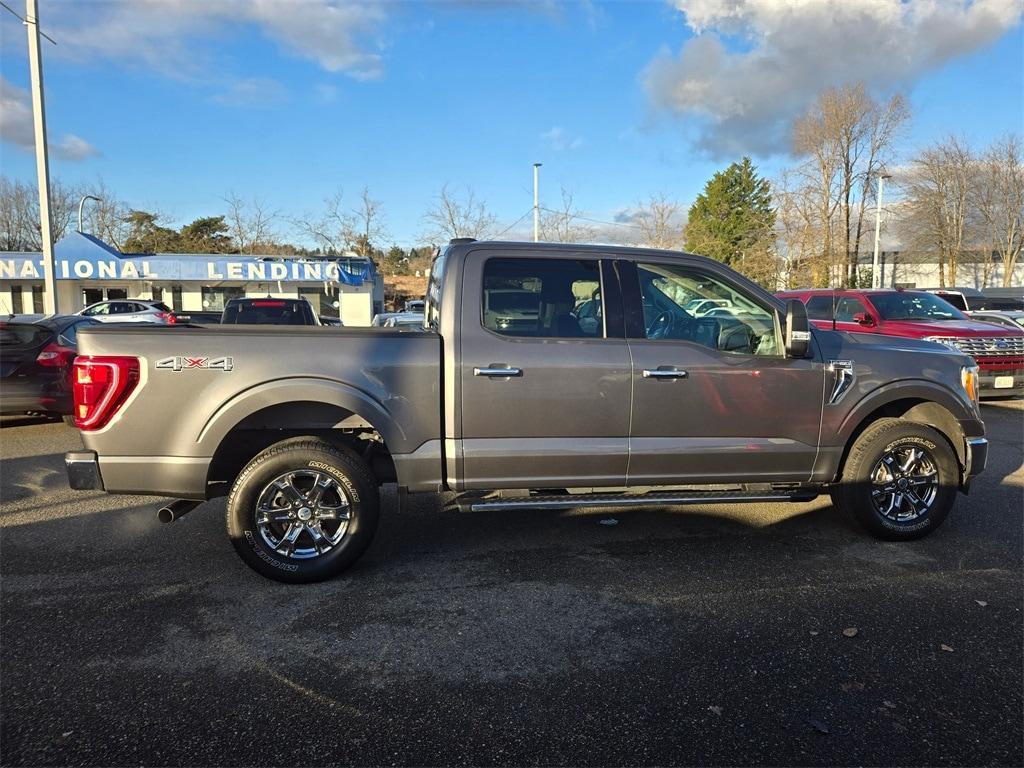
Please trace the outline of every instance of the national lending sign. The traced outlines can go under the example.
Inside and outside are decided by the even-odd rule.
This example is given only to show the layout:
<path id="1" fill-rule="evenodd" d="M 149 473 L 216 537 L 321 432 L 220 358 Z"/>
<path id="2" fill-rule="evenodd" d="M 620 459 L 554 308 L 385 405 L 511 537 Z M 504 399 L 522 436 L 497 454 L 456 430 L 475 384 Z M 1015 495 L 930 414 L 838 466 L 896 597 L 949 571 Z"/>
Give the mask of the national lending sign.
<path id="1" fill-rule="evenodd" d="M 370 262 L 362 262 L 357 269 L 347 269 L 336 261 L 279 261 L 261 257 L 162 254 L 125 256 L 94 237 L 73 231 L 55 245 L 55 271 L 57 280 L 121 280 L 218 282 L 225 281 L 320 282 L 324 281 L 357 286 L 373 278 Z M 43 280 L 42 255 L 32 253 L 0 254 L 0 280 Z"/>

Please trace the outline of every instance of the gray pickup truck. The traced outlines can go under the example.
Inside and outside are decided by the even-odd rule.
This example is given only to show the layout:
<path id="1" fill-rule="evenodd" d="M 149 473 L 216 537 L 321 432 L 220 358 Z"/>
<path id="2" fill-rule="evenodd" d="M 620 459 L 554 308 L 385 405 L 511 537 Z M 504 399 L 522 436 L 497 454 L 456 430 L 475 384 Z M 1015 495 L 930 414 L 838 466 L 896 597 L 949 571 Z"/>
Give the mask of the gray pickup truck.
<path id="1" fill-rule="evenodd" d="M 332 577 L 350 565 L 367 549 L 377 527 L 381 484 L 397 482 L 400 499 L 413 492 L 456 492 L 454 505 L 467 510 L 694 504 L 805 500 L 826 492 L 876 537 L 905 541 L 934 531 L 986 461 L 987 444 L 977 402 L 978 372 L 971 358 L 929 342 L 810 328 L 800 301 L 783 302 L 718 262 L 686 254 L 644 249 L 457 240 L 436 255 L 430 272 L 424 329 L 234 326 L 102 327 L 81 332 L 74 379 L 76 417 L 86 449 L 65 457 L 72 488 L 173 497 L 160 516 L 171 521 L 207 499 L 227 493 L 227 531 L 239 555 L 260 574 L 283 581 L 308 582 Z M 685 310 L 698 298 L 728 309 L 700 316 Z"/>

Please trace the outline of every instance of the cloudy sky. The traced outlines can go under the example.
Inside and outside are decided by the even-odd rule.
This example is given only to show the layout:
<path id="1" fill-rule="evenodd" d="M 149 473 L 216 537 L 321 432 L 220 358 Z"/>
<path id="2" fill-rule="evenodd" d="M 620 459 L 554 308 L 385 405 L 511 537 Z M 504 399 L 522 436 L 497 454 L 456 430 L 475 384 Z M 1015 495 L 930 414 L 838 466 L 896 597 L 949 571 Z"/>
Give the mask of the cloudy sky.
<path id="1" fill-rule="evenodd" d="M 639 199 L 659 192 L 689 203 L 713 171 L 747 153 L 770 175 L 789 162 L 787 140 L 790 122 L 823 87 L 860 78 L 881 96 L 899 88 L 910 96 L 915 118 L 904 142 L 906 152 L 952 131 L 979 143 L 1024 127 L 1024 51 L 1021 0 L 693 0 L 618 2 L 422 0 L 407 3 L 322 0 L 40 0 L 43 27 L 59 44 L 43 43 L 53 174 L 68 182 L 103 180 L 134 206 L 159 208 L 178 222 L 222 209 L 221 197 L 233 190 L 295 214 L 314 211 L 339 187 L 354 201 L 364 183 L 384 203 L 392 239 L 408 245 L 424 229 L 420 217 L 441 185 L 470 186 L 508 224 L 532 205 L 531 162 L 542 162 L 543 198 L 554 206 L 565 186 L 590 217 L 614 220 Z M 0 167 L 9 176 L 34 180 L 25 32 L 19 22 L 0 9 Z"/>

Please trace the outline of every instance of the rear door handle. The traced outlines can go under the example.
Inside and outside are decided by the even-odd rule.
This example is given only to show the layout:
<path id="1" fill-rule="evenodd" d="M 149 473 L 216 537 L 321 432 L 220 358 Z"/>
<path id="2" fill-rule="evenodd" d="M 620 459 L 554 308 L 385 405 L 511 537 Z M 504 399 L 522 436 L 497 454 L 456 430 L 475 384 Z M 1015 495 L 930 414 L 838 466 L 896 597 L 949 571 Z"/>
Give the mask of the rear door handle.
<path id="1" fill-rule="evenodd" d="M 475 367 L 473 370 L 473 376 L 498 377 L 509 377 L 522 375 L 522 369 L 515 367 L 491 367 L 483 368 Z"/>
<path id="2" fill-rule="evenodd" d="M 688 373 L 684 370 L 668 367 L 661 367 L 657 369 L 644 369 L 642 372 L 642 378 L 673 379 L 683 379 L 688 378 Z"/>

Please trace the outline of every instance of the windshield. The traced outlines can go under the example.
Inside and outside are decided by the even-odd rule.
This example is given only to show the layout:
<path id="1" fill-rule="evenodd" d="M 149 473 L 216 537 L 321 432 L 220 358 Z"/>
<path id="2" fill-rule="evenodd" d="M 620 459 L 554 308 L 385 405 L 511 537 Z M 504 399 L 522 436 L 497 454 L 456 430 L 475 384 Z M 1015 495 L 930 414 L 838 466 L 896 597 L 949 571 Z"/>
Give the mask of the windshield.
<path id="1" fill-rule="evenodd" d="M 883 319 L 897 321 L 943 321 L 968 319 L 964 314 L 943 299 L 933 294 L 921 292 L 900 292 L 896 293 L 883 293 L 872 295 L 870 299 Z"/>

